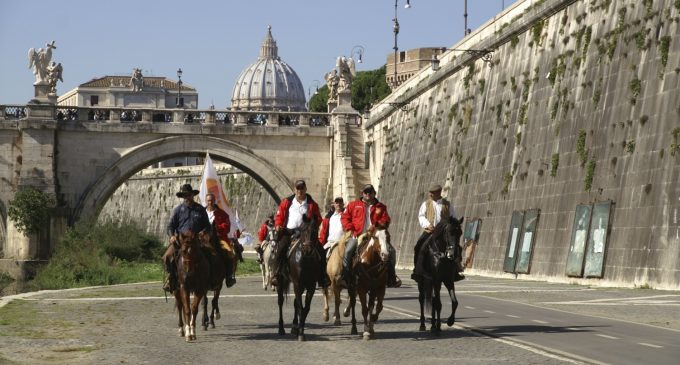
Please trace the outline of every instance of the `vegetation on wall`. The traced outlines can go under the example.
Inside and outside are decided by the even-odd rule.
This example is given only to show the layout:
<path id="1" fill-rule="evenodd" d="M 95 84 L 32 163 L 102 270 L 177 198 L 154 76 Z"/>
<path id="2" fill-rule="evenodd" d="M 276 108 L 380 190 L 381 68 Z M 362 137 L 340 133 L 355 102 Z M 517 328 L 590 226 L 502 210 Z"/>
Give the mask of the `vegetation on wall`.
<path id="1" fill-rule="evenodd" d="M 9 218 L 13 221 L 16 228 L 19 232 L 26 234 L 38 233 L 49 224 L 51 212 L 57 203 L 53 195 L 45 193 L 32 187 L 25 189 L 18 191 L 10 202 L 7 213 Z"/>
<path id="2" fill-rule="evenodd" d="M 551 162 L 551 169 L 550 176 L 554 177 L 556 176 L 559 164 L 559 155 L 560 154 L 556 153 L 552 155 Z"/>
<path id="3" fill-rule="evenodd" d="M 584 188 L 586 191 L 590 191 L 592 187 L 592 185 L 596 164 L 595 159 L 591 159 L 588 163 L 588 164 L 584 181 Z"/>
<path id="4" fill-rule="evenodd" d="M 587 134 L 585 130 L 581 129 L 579 132 L 577 139 L 576 146 L 576 151 L 580 158 L 581 164 L 581 166 L 584 166 L 587 160 L 588 154 L 588 152 L 585 146 L 586 144 L 586 136 Z"/>

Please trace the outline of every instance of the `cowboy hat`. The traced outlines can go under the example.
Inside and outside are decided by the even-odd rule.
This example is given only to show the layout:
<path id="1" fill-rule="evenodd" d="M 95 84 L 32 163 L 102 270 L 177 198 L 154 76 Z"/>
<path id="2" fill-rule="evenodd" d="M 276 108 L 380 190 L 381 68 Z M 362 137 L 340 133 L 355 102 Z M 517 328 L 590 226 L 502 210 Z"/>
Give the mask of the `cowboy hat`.
<path id="1" fill-rule="evenodd" d="M 176 196 L 180 198 L 184 198 L 188 195 L 192 195 L 194 196 L 199 194 L 199 190 L 194 190 L 190 184 L 185 184 L 181 186 L 180 191 L 176 193 Z"/>

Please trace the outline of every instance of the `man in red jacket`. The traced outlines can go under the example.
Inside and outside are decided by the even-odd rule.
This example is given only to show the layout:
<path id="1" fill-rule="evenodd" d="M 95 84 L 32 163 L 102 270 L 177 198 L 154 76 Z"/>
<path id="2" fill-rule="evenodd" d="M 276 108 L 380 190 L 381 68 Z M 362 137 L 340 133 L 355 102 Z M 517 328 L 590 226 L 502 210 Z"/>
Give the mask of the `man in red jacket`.
<path id="1" fill-rule="evenodd" d="M 265 240 L 270 239 L 269 234 L 270 230 L 274 230 L 274 214 L 268 216 L 267 220 L 261 225 L 258 231 L 258 238 L 260 242 L 256 247 L 255 250 L 258 254 L 257 262 L 261 264 L 263 261 L 264 248 L 263 247 Z"/>
<path id="2" fill-rule="evenodd" d="M 387 212 L 387 207 L 376 199 L 376 191 L 373 186 L 369 184 L 362 189 L 362 198 L 349 203 L 341 217 L 342 226 L 344 230 L 352 232 L 352 237 L 348 240 L 343 261 L 343 279 L 349 284 L 351 264 L 353 257 L 357 247 L 357 237 L 366 232 L 372 234 L 379 229 L 387 229 L 390 222 L 390 218 Z M 389 249 L 388 278 L 388 287 L 397 287 L 401 286 L 401 281 L 396 275 L 395 267 L 396 261 L 396 252 L 390 244 Z"/>
<path id="3" fill-rule="evenodd" d="M 206 193 L 206 211 L 210 222 L 217 236 L 221 241 L 230 242 L 228 235 L 231 227 L 230 216 L 215 203 L 215 197 L 213 193 Z M 227 272 L 231 274 L 226 280 L 226 286 L 231 287 L 236 283 L 235 272 L 234 268 L 230 260 L 226 260 L 227 266 Z"/>
<path id="4" fill-rule="evenodd" d="M 293 236 L 297 234 L 297 232 L 305 219 L 316 222 L 314 224 L 319 224 L 322 220 L 318 205 L 307 192 L 306 184 L 304 180 L 297 180 L 294 185 L 295 190 L 294 194 L 282 200 L 277 210 L 274 220 L 275 228 L 279 234 L 277 253 L 283 253 L 278 255 L 273 270 L 275 274 L 272 278 L 271 284 L 277 286 L 278 275 L 287 273 L 287 252 Z M 327 286 L 327 281 L 325 273 L 325 255 L 321 254 L 322 266 L 321 271 L 318 275 L 319 284 L 323 287 Z M 316 246 L 321 250 L 321 245 Z"/>
<path id="5" fill-rule="evenodd" d="M 343 230 L 341 220 L 341 216 L 344 210 L 344 201 L 342 197 L 336 197 L 334 200 L 332 209 L 327 213 L 322 222 L 319 234 L 319 242 L 325 250 L 328 250 L 331 246 L 339 241 L 343 234 Z"/>

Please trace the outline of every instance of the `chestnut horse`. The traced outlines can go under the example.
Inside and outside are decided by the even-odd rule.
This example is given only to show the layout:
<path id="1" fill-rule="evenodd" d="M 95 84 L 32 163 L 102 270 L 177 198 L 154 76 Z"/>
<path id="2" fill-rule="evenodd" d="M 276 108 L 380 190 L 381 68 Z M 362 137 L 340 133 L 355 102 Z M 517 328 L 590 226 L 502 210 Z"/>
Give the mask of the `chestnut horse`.
<path id="1" fill-rule="evenodd" d="M 324 288 L 324 308 L 323 317 L 324 321 L 329 321 L 329 304 L 331 293 L 333 294 L 335 307 L 333 318 L 334 318 L 334 325 L 341 325 L 339 309 L 341 302 L 341 293 L 342 289 L 347 289 L 349 293 L 355 288 L 345 288 L 342 284 L 341 278 L 343 267 L 343 259 L 347 240 L 351 237 L 351 232 L 346 232 L 332 249 L 329 257 L 327 261 L 326 272 L 328 276 L 330 284 L 329 288 Z M 343 313 L 345 317 L 349 317 L 350 311 L 354 311 L 356 295 L 350 295 L 350 300 Z M 358 334 L 355 326 L 353 334 Z"/>
<path id="2" fill-rule="evenodd" d="M 419 252 L 420 256 L 415 270 L 423 278 L 418 281 L 420 312 L 420 332 L 426 329 L 425 322 L 424 307 L 431 309 L 431 332 L 438 335 L 441 330 L 441 311 L 442 305 L 440 297 L 441 284 L 443 283 L 447 290 L 452 302 L 452 312 L 447 321 L 449 327 L 455 323 L 455 314 L 458 304 L 455 292 L 454 276 L 458 267 L 454 260 L 460 255 L 460 239 L 462 235 L 461 222 L 452 217 L 449 221 L 442 221 L 437 225 L 432 233 L 423 244 Z"/>
<path id="3" fill-rule="evenodd" d="M 358 295 L 361 303 L 364 321 L 363 338 L 367 340 L 371 339 L 374 335 L 374 324 L 378 319 L 379 315 L 383 308 L 382 303 L 386 292 L 387 276 L 387 268 L 389 256 L 389 233 L 385 230 L 378 230 L 372 237 L 368 232 L 358 238 L 359 244 L 353 267 L 353 271 L 356 282 L 356 289 L 354 293 L 350 292 L 350 296 L 354 296 Z M 352 334 L 356 333 L 356 320 L 354 316 L 354 312 L 352 309 Z"/>
<path id="4" fill-rule="evenodd" d="M 177 259 L 176 272 L 179 285 L 175 293 L 176 305 L 179 311 L 179 335 L 185 337 L 187 342 L 196 339 L 195 327 L 199 304 L 207 292 L 210 273 L 209 263 L 202 251 L 199 239 L 191 231 L 179 233 L 179 253 Z M 191 293 L 194 293 L 193 302 L 190 297 Z"/>
<path id="5" fill-rule="evenodd" d="M 314 219 L 308 222 L 305 216 L 302 225 L 294 237 L 290 237 L 287 233 L 283 233 L 282 239 L 291 239 L 290 249 L 284 252 L 283 245 L 277 243 L 275 250 L 275 259 L 279 259 L 283 255 L 287 255 L 286 260 L 289 269 L 281 268 L 277 276 L 277 288 L 279 312 L 279 335 L 285 335 L 282 309 L 284 301 L 284 297 L 288 292 L 290 283 L 292 282 L 295 296 L 293 326 L 290 333 L 297 336 L 299 341 L 305 341 L 305 334 L 304 334 L 306 319 L 310 309 L 312 300 L 321 269 L 318 254 L 318 222 Z"/>

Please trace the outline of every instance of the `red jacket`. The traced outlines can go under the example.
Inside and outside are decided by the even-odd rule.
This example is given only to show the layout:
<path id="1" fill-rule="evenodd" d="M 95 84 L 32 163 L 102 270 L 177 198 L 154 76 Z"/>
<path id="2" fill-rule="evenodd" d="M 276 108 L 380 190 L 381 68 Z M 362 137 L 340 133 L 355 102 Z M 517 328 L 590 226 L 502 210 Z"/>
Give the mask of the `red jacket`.
<path id="1" fill-rule="evenodd" d="M 275 227 L 281 227 L 286 228 L 288 217 L 289 209 L 293 199 L 295 198 L 295 195 L 292 195 L 287 198 L 282 200 L 277 210 L 275 217 Z M 307 218 L 310 219 L 314 218 L 316 220 L 317 224 L 322 221 L 318 205 L 312 198 L 308 193 L 306 196 L 308 205 Z"/>
<path id="2" fill-rule="evenodd" d="M 269 227 L 268 226 L 266 222 L 260 226 L 260 227 L 258 231 L 258 238 L 261 242 L 265 240 L 268 232 Z"/>
<path id="3" fill-rule="evenodd" d="M 330 218 L 334 213 L 334 211 L 329 211 L 323 219 L 321 224 L 321 228 L 319 232 L 319 241 L 322 246 L 327 242 L 327 240 L 329 233 L 329 228 Z"/>
<path id="4" fill-rule="evenodd" d="M 364 230 L 366 204 L 361 200 L 356 200 L 349 203 L 346 208 L 341 217 L 342 226 L 344 231 L 352 231 L 355 236 L 360 235 Z M 387 229 L 391 220 L 388 214 L 386 206 L 380 202 L 376 202 L 370 209 L 370 223 L 378 228 Z"/>
<path id="5" fill-rule="evenodd" d="M 214 214 L 213 226 L 219 239 L 225 241 L 229 241 L 228 237 L 230 230 L 230 218 L 228 214 L 223 210 L 218 207 L 215 207 Z"/>

